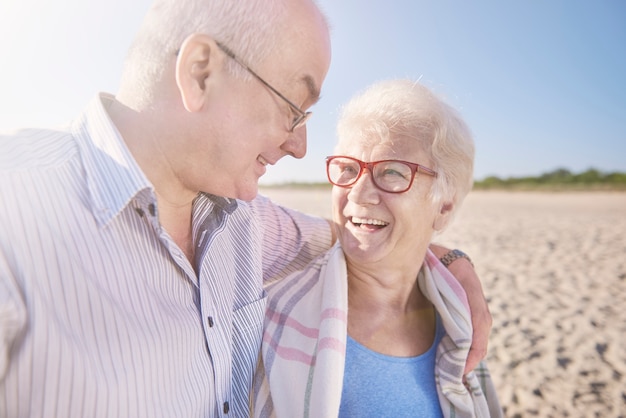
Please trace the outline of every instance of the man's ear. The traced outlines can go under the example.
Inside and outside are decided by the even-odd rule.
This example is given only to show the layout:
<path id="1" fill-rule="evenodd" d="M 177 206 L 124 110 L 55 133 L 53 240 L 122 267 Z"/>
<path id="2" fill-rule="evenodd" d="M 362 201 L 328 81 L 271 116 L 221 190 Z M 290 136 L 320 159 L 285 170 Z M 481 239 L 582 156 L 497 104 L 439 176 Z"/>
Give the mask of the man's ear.
<path id="1" fill-rule="evenodd" d="M 219 48 L 216 43 L 210 36 L 202 34 L 192 34 L 185 39 L 178 53 L 176 63 L 176 81 L 185 109 L 190 112 L 201 110 L 206 98 L 207 80 L 223 61 L 222 54 L 218 53 Z"/>
<path id="2" fill-rule="evenodd" d="M 440 211 L 433 222 L 433 228 L 435 231 L 439 231 L 443 229 L 449 222 L 453 211 L 454 205 L 452 202 L 444 202 L 441 207 Z"/>

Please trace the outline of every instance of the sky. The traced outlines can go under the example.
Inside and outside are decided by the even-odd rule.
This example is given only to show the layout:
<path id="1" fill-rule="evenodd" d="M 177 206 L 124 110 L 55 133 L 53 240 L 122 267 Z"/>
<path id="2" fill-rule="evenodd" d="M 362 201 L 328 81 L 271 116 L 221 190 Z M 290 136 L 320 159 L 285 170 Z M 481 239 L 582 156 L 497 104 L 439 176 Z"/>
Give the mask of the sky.
<path id="1" fill-rule="evenodd" d="M 319 103 L 310 109 L 315 113 L 308 123 L 308 153 L 301 161 L 286 156 L 261 179 L 261 184 L 325 181 L 324 158 L 331 154 L 336 141 L 335 126 L 341 105 L 372 83 L 390 78 L 418 79 L 459 111 L 472 131 L 476 146 L 475 177 L 478 181 L 492 175 L 504 178 L 539 175 L 562 167 L 578 173 L 593 167 L 604 172 L 626 171 L 626 2 L 619 0 L 518 0 L 434 1 L 412 0 L 319 0 L 331 24 L 332 60 Z M 99 91 L 117 92 L 124 56 L 151 1 L 147 0 L 0 0 L 0 132 L 25 127 L 55 127 L 72 121 Z"/>

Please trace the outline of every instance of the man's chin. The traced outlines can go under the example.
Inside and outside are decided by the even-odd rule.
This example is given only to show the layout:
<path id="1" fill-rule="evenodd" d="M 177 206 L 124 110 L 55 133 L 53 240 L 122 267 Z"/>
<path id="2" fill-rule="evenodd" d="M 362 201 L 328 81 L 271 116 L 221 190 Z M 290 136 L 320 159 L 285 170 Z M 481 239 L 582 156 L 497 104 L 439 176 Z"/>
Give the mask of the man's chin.
<path id="1" fill-rule="evenodd" d="M 223 185 L 219 188 L 214 188 L 211 190 L 205 190 L 205 193 L 230 199 L 235 199 L 245 201 L 250 201 L 255 199 L 258 193 L 258 181 L 253 181 L 246 182 L 238 182 L 234 184 L 227 185 Z"/>
<path id="2" fill-rule="evenodd" d="M 232 198 L 244 201 L 251 201 L 255 199 L 258 193 L 258 181 L 242 184 L 236 189 L 234 195 L 229 197 Z"/>

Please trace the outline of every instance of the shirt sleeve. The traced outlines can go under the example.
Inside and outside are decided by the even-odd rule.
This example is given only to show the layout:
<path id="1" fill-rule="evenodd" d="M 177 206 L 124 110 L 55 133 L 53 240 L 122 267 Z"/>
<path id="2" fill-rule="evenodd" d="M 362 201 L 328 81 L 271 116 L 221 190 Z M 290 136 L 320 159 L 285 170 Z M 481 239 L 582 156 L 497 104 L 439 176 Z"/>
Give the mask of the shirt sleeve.
<path id="1" fill-rule="evenodd" d="M 2 381 L 6 375 L 9 366 L 11 349 L 17 338 L 26 326 L 26 307 L 14 277 L 10 270 L 4 254 L 0 251 L 0 381 Z"/>
<path id="2" fill-rule="evenodd" d="M 295 271 L 301 270 L 314 259 L 332 246 L 332 237 L 329 224 L 326 219 L 310 215 L 275 204 L 268 198 L 264 196 L 259 196 L 250 203 L 253 210 L 261 223 L 262 239 L 262 252 L 264 284 L 269 285 Z"/>

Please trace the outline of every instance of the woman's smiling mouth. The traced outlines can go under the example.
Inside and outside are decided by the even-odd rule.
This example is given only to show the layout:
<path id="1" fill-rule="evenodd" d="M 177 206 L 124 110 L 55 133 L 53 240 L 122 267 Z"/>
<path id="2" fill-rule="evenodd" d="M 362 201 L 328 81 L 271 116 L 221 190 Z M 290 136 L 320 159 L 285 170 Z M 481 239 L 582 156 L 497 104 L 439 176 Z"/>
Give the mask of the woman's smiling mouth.
<path id="1" fill-rule="evenodd" d="M 380 229 L 386 227 L 389 223 L 381 220 L 375 219 L 364 218 L 354 217 L 350 217 L 349 219 L 351 223 L 357 227 L 361 228 L 374 229 Z"/>

